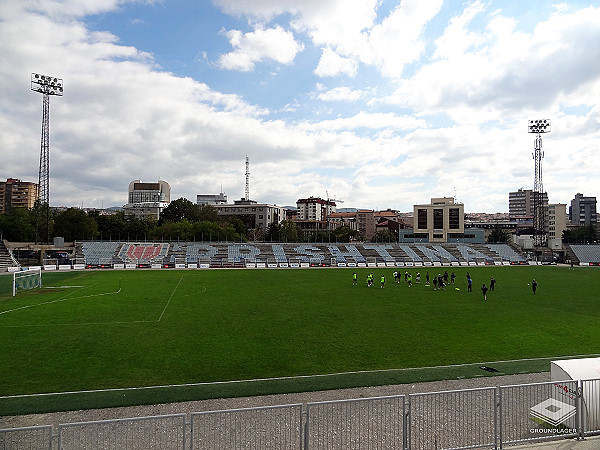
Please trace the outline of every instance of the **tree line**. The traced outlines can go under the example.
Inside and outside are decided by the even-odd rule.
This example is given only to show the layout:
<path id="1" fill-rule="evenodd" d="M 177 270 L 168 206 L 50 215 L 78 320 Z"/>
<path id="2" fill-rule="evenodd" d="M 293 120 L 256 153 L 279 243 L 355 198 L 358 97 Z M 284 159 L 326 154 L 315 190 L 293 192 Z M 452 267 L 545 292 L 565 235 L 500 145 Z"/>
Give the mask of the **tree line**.
<path id="1" fill-rule="evenodd" d="M 149 216 L 141 218 L 125 214 L 121 211 L 107 215 L 101 214 L 97 209 L 87 212 L 78 208 L 71 208 L 61 211 L 37 203 L 33 209 L 21 208 L 12 208 L 0 216 L 0 237 L 13 242 L 44 242 L 55 237 L 64 237 L 65 241 L 86 240 L 144 241 L 219 241 L 240 242 L 253 241 L 276 242 L 338 242 L 342 243 L 361 238 L 358 232 L 345 224 L 331 231 L 321 230 L 306 232 L 300 229 L 293 221 L 287 220 L 269 225 L 266 230 L 249 229 L 249 225 L 238 216 L 219 216 L 215 208 L 209 205 L 197 205 L 184 198 L 180 198 L 170 203 L 161 213 L 159 220 Z M 565 230 L 562 236 L 564 243 L 595 243 L 599 240 L 596 227 L 588 226 Z M 509 232 L 496 226 L 488 238 L 489 242 L 508 242 L 510 236 Z M 397 242 L 397 237 L 387 229 L 378 231 L 370 240 L 374 242 Z"/>
<path id="2" fill-rule="evenodd" d="M 183 197 L 172 202 L 162 211 L 158 220 L 149 216 L 140 218 L 118 211 L 112 214 L 102 214 L 97 209 L 87 212 L 78 208 L 69 208 L 65 210 L 48 209 L 46 205 L 36 204 L 33 209 L 21 208 L 12 208 L 0 216 L 0 237 L 13 242 L 44 242 L 55 237 L 63 237 L 67 242 L 79 240 L 153 241 L 223 241 L 236 242 L 255 241 L 278 242 L 348 242 L 352 239 L 358 237 L 358 233 L 347 226 L 342 226 L 331 232 L 321 231 L 313 233 L 305 233 L 293 222 L 289 220 L 271 224 L 266 230 L 249 229 L 247 224 L 238 216 L 219 216 L 215 208 L 209 205 L 197 205 Z"/>

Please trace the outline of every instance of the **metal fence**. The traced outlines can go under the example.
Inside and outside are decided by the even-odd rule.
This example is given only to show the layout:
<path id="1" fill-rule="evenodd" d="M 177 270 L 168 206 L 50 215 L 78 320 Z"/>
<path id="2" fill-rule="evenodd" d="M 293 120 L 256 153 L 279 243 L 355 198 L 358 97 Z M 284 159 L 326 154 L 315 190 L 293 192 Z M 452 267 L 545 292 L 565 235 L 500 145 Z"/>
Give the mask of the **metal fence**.
<path id="1" fill-rule="evenodd" d="M 501 425 L 500 436 L 502 443 L 516 443 L 537 440 L 554 439 L 558 436 L 563 437 L 577 437 L 580 432 L 578 408 L 578 381 L 565 381 L 563 382 L 551 382 L 526 385 L 505 386 L 499 388 L 500 421 Z"/>
<path id="2" fill-rule="evenodd" d="M 600 379 L 556 382 L 345 400 L 191 413 L 189 422 L 187 414 L 181 414 L 63 424 L 55 428 L 51 426 L 0 429 L 0 450 L 58 450 L 99 449 L 114 450 L 163 449 L 167 450 L 284 449 L 312 450 L 317 449 L 392 449 L 397 450 L 495 448 L 520 443 L 568 438 L 582 438 L 600 433 Z"/>
<path id="3" fill-rule="evenodd" d="M 35 426 L 33 427 L 28 427 L 8 429 L 0 429 L 0 450 L 52 450 L 53 438 L 53 426 Z"/>
<path id="4" fill-rule="evenodd" d="M 83 450 L 92 449 L 96 450 L 125 449 L 150 449 L 173 450 L 186 450 L 186 414 L 169 415 L 110 420 L 64 424 L 58 426 L 58 450 Z"/>
<path id="5" fill-rule="evenodd" d="M 191 417 L 191 449 L 216 450 L 243 449 L 301 449 L 303 444 L 302 421 L 302 404 L 288 405 L 193 413 Z"/>
<path id="6" fill-rule="evenodd" d="M 481 389 L 462 390 L 409 395 L 410 425 L 410 449 L 433 449 L 476 448 L 494 446 L 496 442 L 497 429 L 496 416 L 496 388 L 485 388 Z"/>
<path id="7" fill-rule="evenodd" d="M 366 449 L 401 449 L 406 447 L 406 404 L 404 395 L 339 401 L 317 402 L 307 404 L 305 418 L 305 444 L 304 449 L 341 449 L 345 450 Z"/>

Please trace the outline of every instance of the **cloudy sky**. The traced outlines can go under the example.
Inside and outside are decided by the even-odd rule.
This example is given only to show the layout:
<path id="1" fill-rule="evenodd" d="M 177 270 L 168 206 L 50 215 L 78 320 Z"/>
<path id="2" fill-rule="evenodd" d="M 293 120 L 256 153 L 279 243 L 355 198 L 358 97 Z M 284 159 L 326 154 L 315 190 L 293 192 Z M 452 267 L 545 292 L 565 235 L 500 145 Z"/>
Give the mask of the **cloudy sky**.
<path id="1" fill-rule="evenodd" d="M 431 197 L 456 196 L 468 212 L 508 212 L 508 192 L 533 186 L 534 164 L 532 157 L 534 135 L 526 133 L 529 119 L 551 119 L 553 131 L 543 137 L 543 182 L 551 203 L 569 203 L 577 192 L 600 198 L 600 1 L 435 0 L 1 0 L 0 13 L 0 179 L 11 177 L 38 182 L 43 95 L 29 90 L 32 72 L 64 78 L 64 96 L 50 98 L 50 201 L 52 206 L 117 207 L 127 202 L 127 185 L 133 180 L 170 182 L 172 199 L 224 192 L 232 200 L 245 196 L 245 156 L 250 158 L 250 197 L 255 201 L 295 206 L 296 199 L 316 195 L 344 200 L 337 206 L 412 211 L 412 204 L 427 203 Z"/>

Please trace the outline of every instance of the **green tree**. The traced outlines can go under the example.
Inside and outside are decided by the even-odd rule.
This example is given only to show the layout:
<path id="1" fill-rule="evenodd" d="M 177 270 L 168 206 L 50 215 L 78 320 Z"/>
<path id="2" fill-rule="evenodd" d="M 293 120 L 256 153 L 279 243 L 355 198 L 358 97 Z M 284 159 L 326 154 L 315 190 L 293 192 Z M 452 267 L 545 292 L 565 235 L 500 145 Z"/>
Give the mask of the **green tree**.
<path id="1" fill-rule="evenodd" d="M 161 211 L 159 223 L 163 223 L 166 221 L 174 223 L 178 222 L 184 219 L 186 219 L 191 222 L 195 222 L 201 220 L 200 211 L 201 210 L 199 206 L 184 198 L 180 198 L 173 201 L 165 208 Z M 204 212 L 207 213 L 207 209 L 203 208 Z"/>
<path id="2" fill-rule="evenodd" d="M 592 226 L 584 226 L 568 230 L 564 230 L 562 237 L 563 241 L 567 243 L 594 243 L 598 241 L 598 233 L 596 227 Z"/>
<path id="3" fill-rule="evenodd" d="M 358 234 L 358 230 L 353 230 L 347 225 L 341 225 L 335 229 L 333 233 L 337 242 L 350 242 L 352 238 L 356 238 Z"/>
<path id="4" fill-rule="evenodd" d="M 103 240 L 121 240 L 121 236 L 126 235 L 126 223 L 125 214 L 121 211 L 119 211 L 114 214 L 107 215 L 91 214 L 90 216 L 95 219 L 98 225 L 98 236 Z"/>
<path id="5" fill-rule="evenodd" d="M 77 208 L 68 208 L 68 209 L 57 214 L 54 221 L 53 235 L 64 237 L 66 241 L 71 241 L 88 239 L 94 239 L 97 234 L 97 224 L 95 220 L 87 215 L 85 211 Z"/>
<path id="6" fill-rule="evenodd" d="M 492 231 L 488 237 L 488 242 L 491 243 L 504 243 L 508 242 L 510 235 L 510 233 L 505 230 L 504 230 L 497 224 Z"/>
<path id="7" fill-rule="evenodd" d="M 227 222 L 233 226 L 237 234 L 242 237 L 246 236 L 248 230 L 245 224 L 239 217 L 234 215 L 235 216 L 230 216 L 227 218 Z"/>
<path id="8" fill-rule="evenodd" d="M 48 204 L 43 204 L 38 200 L 34 204 L 33 212 L 35 219 L 35 242 L 49 242 L 50 238 L 53 234 L 53 222 L 54 214 Z"/>
<path id="9" fill-rule="evenodd" d="M 218 241 L 221 239 L 222 231 L 221 233 L 222 227 L 218 224 L 213 222 L 206 221 L 195 222 L 193 228 L 195 240 L 200 241 Z"/>
<path id="10" fill-rule="evenodd" d="M 131 215 L 124 215 L 125 223 L 125 227 L 121 236 L 127 236 L 127 240 L 139 240 L 137 241 L 147 240 L 152 234 L 152 232 L 157 225 L 156 219 L 152 216 L 146 216 L 141 218 Z"/>
<path id="11" fill-rule="evenodd" d="M 264 239 L 267 242 L 278 242 L 281 240 L 280 237 L 280 226 L 277 222 L 272 222 L 267 228 Z"/>
<path id="12" fill-rule="evenodd" d="M 202 221 L 219 222 L 219 217 L 217 211 L 213 206 L 209 205 L 196 205 L 198 210 L 198 216 L 195 221 Z M 237 216 L 232 216 L 235 217 Z"/>
<path id="13" fill-rule="evenodd" d="M 378 230 L 375 234 L 371 239 L 371 242 L 393 242 L 397 241 L 393 233 L 388 229 L 384 229 L 382 230 Z"/>
<path id="14" fill-rule="evenodd" d="M 35 212 L 26 208 L 11 208 L 3 214 L 0 214 L 0 234 L 2 238 L 10 241 L 29 242 L 35 240 L 36 230 L 35 226 L 36 222 Z"/>
<path id="15" fill-rule="evenodd" d="M 283 242 L 300 242 L 301 232 L 293 221 L 289 220 L 283 220 L 280 225 L 280 240 Z"/>

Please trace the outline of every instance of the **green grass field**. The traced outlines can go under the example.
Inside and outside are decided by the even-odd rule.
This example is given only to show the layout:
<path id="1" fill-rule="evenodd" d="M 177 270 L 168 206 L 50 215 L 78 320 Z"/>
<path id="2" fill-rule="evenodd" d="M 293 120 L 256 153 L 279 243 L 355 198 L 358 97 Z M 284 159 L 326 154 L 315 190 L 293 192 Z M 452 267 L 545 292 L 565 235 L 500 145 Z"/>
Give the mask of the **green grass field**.
<path id="1" fill-rule="evenodd" d="M 0 397 L 26 394 L 261 379 L 356 372 L 362 373 L 323 377 L 260 381 L 249 388 L 236 383 L 204 386 L 202 392 L 189 388 L 172 389 L 140 399 L 121 394 L 100 402 L 100 406 L 216 396 L 246 395 L 482 375 L 490 375 L 474 367 L 405 371 L 401 369 L 533 358 L 549 358 L 600 353 L 598 330 L 600 307 L 598 296 L 599 269 L 538 266 L 502 267 L 448 267 L 457 274 L 456 285 L 439 292 L 424 284 L 426 268 L 421 268 L 421 284 L 394 283 L 392 268 L 357 269 L 359 284 L 352 286 L 352 269 L 174 270 L 97 271 L 43 273 L 44 288 L 9 296 L 11 276 L 0 276 L 0 340 L 1 344 Z M 550 369 L 547 361 L 497 364 L 501 374 Z M 0 414 L 13 411 L 28 400 L 0 400 Z M 493 276 L 498 280 L 485 303 L 479 287 Z M 467 292 L 465 275 L 468 269 L 474 281 L 472 294 Z M 375 275 L 375 286 L 366 288 L 365 276 L 371 270 Z M 78 407 L 63 401 L 46 408 L 55 409 Z M 529 284 L 534 277 L 540 283 L 534 296 Z M 380 274 L 386 274 L 386 288 L 379 288 Z M 429 268 L 430 274 L 437 273 L 443 268 Z"/>

